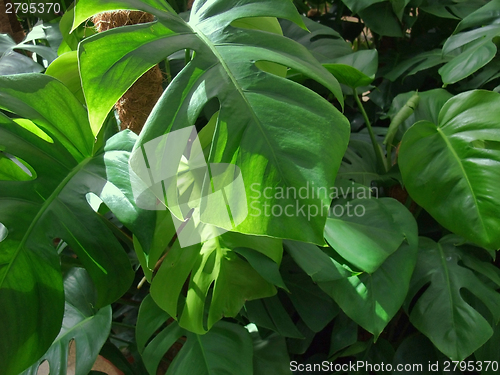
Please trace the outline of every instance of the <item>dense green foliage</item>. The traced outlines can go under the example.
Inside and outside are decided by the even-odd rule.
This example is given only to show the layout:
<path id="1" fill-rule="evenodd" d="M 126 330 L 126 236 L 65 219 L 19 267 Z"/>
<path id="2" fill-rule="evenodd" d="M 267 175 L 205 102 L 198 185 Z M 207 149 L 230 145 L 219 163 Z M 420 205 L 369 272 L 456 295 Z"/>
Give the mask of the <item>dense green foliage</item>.
<path id="1" fill-rule="evenodd" d="M 48 361 L 52 374 L 66 374 L 69 342 L 76 342 L 76 375 L 88 374 L 99 354 L 126 374 L 290 374 L 299 365 L 364 361 L 373 364 L 422 364 L 424 373 L 429 363 L 439 363 L 441 373 L 447 361 L 467 361 L 456 369 L 495 374 L 498 368 L 479 361 L 500 361 L 500 272 L 497 254 L 500 244 L 500 58 L 496 55 L 500 33 L 500 0 L 485 1 L 423 0 L 304 1 L 276 0 L 195 0 L 190 10 L 186 1 L 144 0 L 81 0 L 58 17 L 46 17 L 31 28 L 41 15 L 18 14 L 31 30 L 20 45 L 3 33 L 0 41 L 0 375 L 35 374 L 42 361 Z M 196 220 L 179 208 L 179 201 L 193 194 L 199 181 L 190 168 L 199 166 L 200 155 L 208 164 L 235 164 L 242 173 L 249 214 L 234 225 L 233 217 L 222 235 L 182 248 L 173 222 Z M 133 189 L 138 166 L 134 157 L 156 139 L 196 125 L 201 148 L 175 154 L 168 164 L 178 173 L 159 194 L 165 210 L 147 210 L 136 202 Z M 119 129 L 112 107 L 138 78 L 158 63 L 165 74 L 164 91 L 139 136 Z M 155 15 L 154 22 L 125 26 L 96 34 L 89 18 L 110 10 L 140 10 Z M 223 207 L 238 199 L 227 192 Z M 337 372 L 376 373 L 367 369 L 349 370 Z M 207 182 L 216 191 L 216 175 Z"/>

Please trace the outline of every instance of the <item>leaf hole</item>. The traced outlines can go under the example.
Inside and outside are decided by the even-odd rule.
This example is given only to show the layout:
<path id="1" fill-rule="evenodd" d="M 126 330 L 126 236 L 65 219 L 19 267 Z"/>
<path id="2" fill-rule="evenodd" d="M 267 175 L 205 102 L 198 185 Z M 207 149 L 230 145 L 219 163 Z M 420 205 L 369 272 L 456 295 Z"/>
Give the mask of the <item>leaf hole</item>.
<path id="1" fill-rule="evenodd" d="M 313 43 L 320 40 L 326 39 L 337 40 L 341 40 L 341 39 L 340 35 L 328 35 L 320 34 L 322 35 L 317 35 L 310 38 L 311 43 Z"/>
<path id="2" fill-rule="evenodd" d="M 212 300 L 215 282 L 216 281 L 212 281 L 206 295 L 205 300 L 204 306 L 203 321 L 203 326 L 205 330 L 209 330 L 208 324 L 208 320 L 210 308 Z"/>
<path id="3" fill-rule="evenodd" d="M 471 142 L 470 141 L 470 146 L 477 149 L 493 150 L 498 151 L 500 150 L 500 143 L 499 141 L 487 140 L 475 140 Z"/>
<path id="4" fill-rule="evenodd" d="M 76 365 L 76 343 L 75 339 L 71 339 L 68 345 L 67 363 L 67 367 L 68 373 L 73 369 L 75 369 Z"/>
<path id="5" fill-rule="evenodd" d="M 7 237 L 8 233 L 8 231 L 6 227 L 1 223 L 0 224 L 0 242 L 1 242 Z"/>
<path id="6" fill-rule="evenodd" d="M 210 274 L 212 273 L 215 266 L 216 260 L 216 253 L 214 250 L 209 256 L 204 266 L 203 271 L 205 273 Z"/>
<path id="7" fill-rule="evenodd" d="M 207 101 L 196 120 L 195 124 L 197 135 L 199 141 L 204 154 L 206 161 L 208 158 L 214 136 L 216 132 L 217 125 L 219 122 L 219 113 L 221 106 L 220 101 L 216 98 L 212 98 Z M 185 151 L 192 150 L 188 146 Z M 194 140 L 193 136 L 190 141 Z"/>
<path id="8" fill-rule="evenodd" d="M 47 360 L 43 360 L 38 367 L 36 375 L 49 375 L 50 373 L 50 365 L 48 361 Z"/>
<path id="9" fill-rule="evenodd" d="M 352 165 L 352 163 L 348 158 L 344 157 L 342 158 L 342 162 L 348 164 L 348 165 Z"/>
<path id="10" fill-rule="evenodd" d="M 282 78 L 286 77 L 289 68 L 283 65 L 274 62 L 262 60 L 260 60 L 255 62 L 255 66 L 260 70 L 266 73 L 269 73 Z"/>
<path id="11" fill-rule="evenodd" d="M 263 32 L 274 33 L 272 34 L 282 35 L 283 33 L 281 26 L 278 20 L 274 17 L 257 17 L 245 17 L 234 20 L 230 23 L 231 26 L 237 28 L 245 30 L 253 30 Z"/>
<path id="12" fill-rule="evenodd" d="M 37 176 L 35 171 L 28 163 L 21 159 L 4 151 L 0 151 L 0 180 L 9 181 L 28 181 L 36 179 Z"/>
<path id="13" fill-rule="evenodd" d="M 85 195 L 86 199 L 89 205 L 94 211 L 94 212 L 98 212 L 100 207 L 103 202 L 100 197 L 99 197 L 95 194 L 91 192 L 90 192 Z"/>
<path id="14" fill-rule="evenodd" d="M 479 313 L 480 313 L 483 318 L 491 324 L 494 324 L 495 319 L 494 318 L 488 307 L 484 304 L 482 300 L 480 299 L 474 294 L 466 288 L 460 288 L 460 294 L 463 300 L 469 305 L 473 308 Z"/>
<path id="15" fill-rule="evenodd" d="M 219 99 L 215 97 L 208 100 L 203 107 L 198 116 L 194 124 L 198 133 L 200 133 L 205 127 L 210 125 L 213 122 L 217 120 L 217 117 L 214 118 L 214 115 L 220 111 L 221 105 Z"/>
<path id="16" fill-rule="evenodd" d="M 49 143 L 53 144 L 54 142 L 52 138 L 45 132 L 33 122 L 27 119 L 21 118 L 16 118 L 18 119 L 13 119 L 13 121 L 26 130 L 48 143 Z"/>

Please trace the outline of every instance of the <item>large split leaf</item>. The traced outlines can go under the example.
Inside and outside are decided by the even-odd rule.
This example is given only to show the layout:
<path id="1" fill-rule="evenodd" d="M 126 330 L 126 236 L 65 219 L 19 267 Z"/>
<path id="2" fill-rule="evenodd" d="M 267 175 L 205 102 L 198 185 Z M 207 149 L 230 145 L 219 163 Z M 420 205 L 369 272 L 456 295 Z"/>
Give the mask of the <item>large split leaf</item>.
<path id="1" fill-rule="evenodd" d="M 167 375 L 174 375 L 197 374 L 201 375 L 218 374 L 240 374 L 249 375 L 253 374 L 252 367 L 252 360 L 253 348 L 251 336 L 246 329 L 238 325 L 226 322 L 219 322 L 206 334 L 201 336 L 182 329 L 175 321 L 170 323 L 155 336 L 156 332 L 167 322 L 169 315 L 155 304 L 152 298 L 148 295 L 142 303 L 139 312 L 136 331 L 138 348 L 148 371 L 152 375 L 157 373 L 157 367 L 168 349 L 174 344 L 181 348 L 167 371 Z M 180 340 L 184 335 L 185 339 Z"/>
<path id="2" fill-rule="evenodd" d="M 451 235 L 442 239 L 437 243 L 427 238 L 420 238 L 418 259 L 407 300 L 412 324 L 430 339 L 437 348 L 453 360 L 463 360 L 480 347 L 493 335 L 493 330 L 488 320 L 495 324 L 500 320 L 500 294 L 491 287 L 486 285 L 482 279 L 493 281 L 495 286 L 499 288 L 498 273 L 494 272 L 495 268 L 492 264 L 479 260 L 466 250 L 455 246 L 461 239 Z M 471 305 L 475 300 L 479 300 L 482 307 L 481 312 L 489 314 L 485 317 Z M 414 303 L 413 308 L 410 302 Z"/>
<path id="3" fill-rule="evenodd" d="M 6 34 L 0 34 L 0 75 L 18 74 L 22 73 L 43 72 L 44 66 L 38 63 L 32 58 L 31 53 L 36 53 L 38 60 L 43 59 L 50 63 L 57 57 L 57 50 L 62 38 L 57 23 L 39 23 L 33 27 L 29 33 L 23 41 L 19 43 L 14 42 L 10 35 Z"/>
<path id="4" fill-rule="evenodd" d="M 8 34 L 4 34 L 0 35 L 0 54 L 6 53 L 10 51 L 17 50 L 23 50 L 38 54 L 48 61 L 49 63 L 53 61 L 57 56 L 56 49 L 57 51 L 57 44 L 54 49 L 44 45 L 33 44 L 35 40 L 46 40 L 49 38 L 46 34 L 42 25 L 36 25 L 33 29 L 26 37 L 23 41 L 17 44 L 14 41 Z M 54 40 L 50 40 L 55 44 L 57 42 Z"/>
<path id="5" fill-rule="evenodd" d="M 279 265 L 281 259 L 282 251 L 281 240 L 264 237 L 247 236 L 236 233 L 228 232 L 219 237 L 209 240 L 202 245 L 194 245 L 182 249 L 177 241 L 167 254 L 151 285 L 151 293 L 156 303 L 173 317 L 178 318 L 180 326 L 200 334 L 204 333 L 223 317 L 234 316 L 239 312 L 245 301 L 270 296 L 276 293 L 275 287 L 261 276 L 251 265 L 232 250 L 239 247 L 253 249 L 263 254 Z M 189 278 L 188 289 L 186 297 L 182 296 L 182 288 Z M 179 301 L 185 298 L 185 305 L 178 310 Z M 205 315 L 206 309 L 208 313 L 208 319 Z"/>
<path id="6" fill-rule="evenodd" d="M 83 86 L 94 131 L 98 130 L 103 120 L 116 101 L 140 75 L 152 66 L 174 52 L 186 48 L 195 52 L 192 59 L 169 86 L 153 111 L 142 133 L 137 147 L 170 132 L 192 126 L 208 101 L 215 98 L 220 102 L 220 109 L 208 162 L 236 164 L 241 170 L 247 198 L 268 187 L 275 189 L 292 189 L 333 186 L 335 175 L 346 147 L 349 130 L 347 120 L 329 103 L 313 92 L 298 84 L 259 69 L 256 62 L 265 61 L 289 67 L 319 82 L 330 90 L 342 101 L 342 96 L 339 84 L 311 55 L 303 46 L 279 35 L 264 31 L 238 28 L 231 25 L 235 20 L 252 17 L 274 17 L 287 19 L 303 25 L 299 15 L 289 0 L 247 0 L 243 1 L 198 1 L 193 4 L 189 24 L 176 15 L 152 7 L 153 2 L 102 2 L 80 1 L 76 7 L 75 26 L 92 13 L 113 6 L 117 8 L 138 8 L 155 14 L 159 20 L 153 23 L 114 29 L 87 39 L 80 44 L 79 55 Z M 306 198 L 284 197 L 273 195 L 270 199 L 262 195 L 247 204 L 255 210 L 233 230 L 245 233 L 290 238 L 323 244 L 322 231 L 326 217 L 319 215 L 310 218 L 304 210 L 310 206 L 318 210 L 330 204 L 328 197 L 309 194 Z M 294 214 L 280 215 L 265 213 L 266 206 L 275 207 L 275 213 L 291 205 L 295 207 Z M 317 157 L 318 150 L 322 150 L 323 157 Z"/>
<path id="7" fill-rule="evenodd" d="M 416 261 L 418 241 L 417 226 L 412 214 L 394 199 L 382 199 L 372 207 L 368 205 L 366 214 L 370 216 L 379 209 L 383 217 L 389 215 L 386 219 L 382 219 L 381 223 L 386 222 L 391 215 L 393 220 L 398 222 L 394 224 L 398 228 L 399 235 L 386 233 L 386 235 L 399 236 L 404 233 L 404 242 L 391 254 L 383 262 L 374 272 L 357 272 L 346 278 L 319 283 L 320 287 L 334 299 L 348 316 L 365 329 L 377 337 L 401 307 L 407 294 L 411 277 Z M 349 258 L 356 254 L 355 260 L 359 259 L 362 253 L 368 260 L 358 264 L 372 266 L 367 261 L 376 259 L 377 253 L 371 254 L 372 249 L 367 242 L 377 242 L 390 249 L 395 243 L 391 244 L 385 239 L 381 241 L 379 237 L 372 234 L 374 238 L 366 237 L 370 233 L 364 232 L 363 225 L 352 226 L 355 222 L 345 228 L 359 231 L 359 240 L 350 234 L 352 249 L 349 254 Z M 352 264 L 347 260 L 332 254 L 332 261 L 340 272 L 352 272 Z M 358 224 L 363 224 L 362 218 L 357 218 Z M 369 222 L 372 218 L 367 217 L 365 223 Z M 335 229 L 331 226 L 328 230 Z M 396 241 L 401 243 L 400 238 Z M 374 250 L 376 245 L 372 244 Z"/>
<path id="8" fill-rule="evenodd" d="M 75 375 L 85 375 L 89 373 L 101 349 L 108 337 L 111 326 L 111 306 L 106 306 L 99 310 L 95 309 L 96 296 L 95 289 L 90 278 L 85 270 L 80 268 L 73 268 L 64 278 L 65 300 L 65 311 L 61 331 L 49 350 L 33 366 L 23 373 L 27 375 L 36 375 L 40 363 L 46 360 L 49 364 L 51 375 L 64 375 L 68 373 L 67 363 L 70 343 L 74 340 L 76 347 L 75 356 L 76 360 Z"/>
<path id="9" fill-rule="evenodd" d="M 2 374 L 18 374 L 45 353 L 60 330 L 64 308 L 63 283 L 59 268 L 59 260 L 53 241 L 60 238 L 70 246 L 87 269 L 98 290 L 96 308 L 117 300 L 128 289 L 133 276 L 129 261 L 123 249 L 101 217 L 93 211 L 85 196 L 91 192 L 103 199 L 117 214 L 122 222 L 132 225 L 140 213 L 125 193 L 130 185 L 127 166 L 129 153 L 134 141 L 129 132 L 122 133 L 107 142 L 106 150 L 93 151 L 94 140 L 84 108 L 62 83 L 48 76 L 31 74 L 0 78 L 0 108 L 25 119 L 15 121 L 0 113 L 0 149 L 18 161 L 31 177 L 26 179 L 0 181 L 0 220 L 5 232 L 0 243 L 0 314 L 3 318 L 0 323 L 0 358 Z M 114 176 L 115 184 L 109 183 L 106 178 Z"/>
<path id="10" fill-rule="evenodd" d="M 8 75 L 24 73 L 30 73 L 41 72 L 43 71 L 43 67 L 32 59 L 20 53 L 13 51 L 8 51 L 0 56 L 0 75 Z"/>
<path id="11" fill-rule="evenodd" d="M 399 163 L 404 182 L 409 193 L 414 200 L 428 211 L 437 221 L 450 230 L 490 250 L 497 250 L 500 246 L 500 216 L 497 202 L 500 198 L 500 177 L 498 170 L 500 159 L 500 125 L 498 121 L 500 114 L 500 94 L 478 90 L 460 94 L 447 101 L 440 111 L 437 125 L 429 121 L 418 122 L 406 132 L 401 145 L 399 155 Z"/>

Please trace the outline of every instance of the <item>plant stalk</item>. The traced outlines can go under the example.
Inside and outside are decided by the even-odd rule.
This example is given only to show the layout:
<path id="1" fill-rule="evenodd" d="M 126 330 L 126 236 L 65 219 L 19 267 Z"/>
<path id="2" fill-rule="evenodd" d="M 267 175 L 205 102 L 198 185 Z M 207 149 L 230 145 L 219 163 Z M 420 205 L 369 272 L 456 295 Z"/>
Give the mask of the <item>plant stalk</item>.
<path id="1" fill-rule="evenodd" d="M 385 157 L 382 152 L 382 150 L 378 144 L 369 119 L 361 101 L 358 96 L 356 89 L 353 89 L 353 94 L 355 98 L 357 104 L 361 112 L 368 130 L 377 161 L 377 164 L 381 167 L 384 172 L 387 172 L 386 165 L 385 160 L 384 162 Z"/>

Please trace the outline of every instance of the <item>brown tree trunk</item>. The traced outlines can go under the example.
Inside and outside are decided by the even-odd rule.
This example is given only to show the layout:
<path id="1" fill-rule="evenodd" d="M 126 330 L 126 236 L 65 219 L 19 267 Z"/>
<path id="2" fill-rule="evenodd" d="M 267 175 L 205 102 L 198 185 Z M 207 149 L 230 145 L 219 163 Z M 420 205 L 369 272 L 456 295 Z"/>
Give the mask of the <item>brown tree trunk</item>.
<path id="1" fill-rule="evenodd" d="M 0 0 L 0 33 L 5 34 L 9 34 L 14 40 L 17 43 L 21 42 L 24 38 L 25 34 L 21 24 L 17 19 L 16 15 L 12 10 L 12 13 L 6 13 L 7 9 L 6 4 L 8 3 L 12 4 L 12 2 L 8 0 Z"/>
<path id="2" fill-rule="evenodd" d="M 163 80 L 163 75 L 158 65 L 156 65 L 135 82 L 131 88 L 119 99 L 115 106 L 121 122 L 121 126 L 122 130 L 129 129 L 139 134 L 143 127 L 148 116 L 163 92 L 162 84 Z M 135 24 L 150 22 L 154 20 L 154 16 L 145 12 L 133 11 L 112 11 L 98 14 L 92 18 L 98 32 L 121 26 Z"/>

